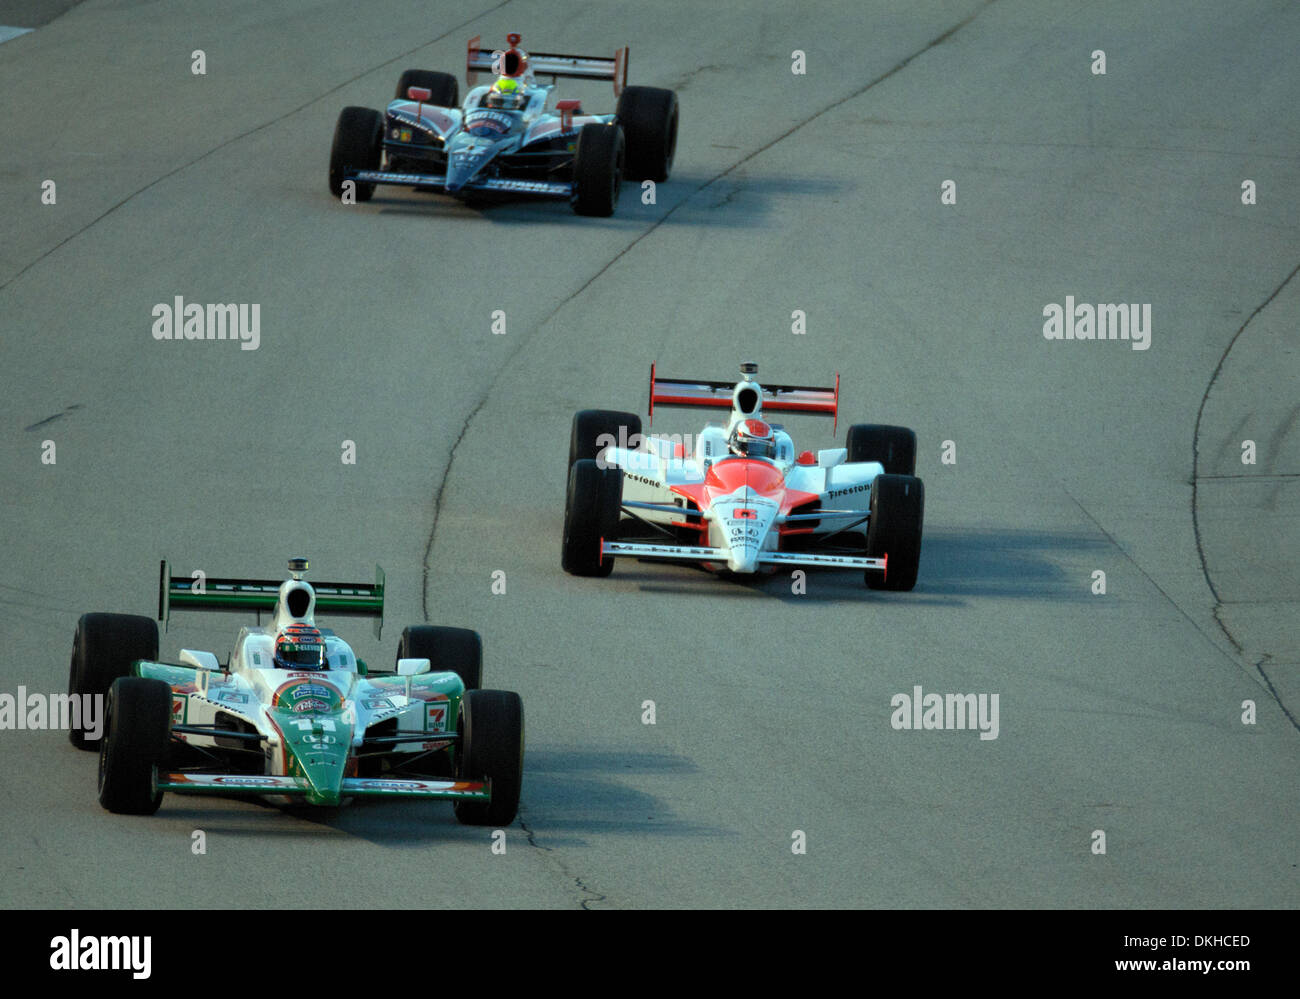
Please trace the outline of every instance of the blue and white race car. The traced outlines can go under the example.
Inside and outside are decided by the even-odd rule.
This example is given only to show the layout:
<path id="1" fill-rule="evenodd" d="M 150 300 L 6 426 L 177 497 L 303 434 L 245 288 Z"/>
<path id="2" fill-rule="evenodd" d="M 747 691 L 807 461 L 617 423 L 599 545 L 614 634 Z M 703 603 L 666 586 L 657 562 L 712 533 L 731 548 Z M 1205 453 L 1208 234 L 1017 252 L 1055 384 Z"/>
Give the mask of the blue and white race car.
<path id="1" fill-rule="evenodd" d="M 452 74 L 411 68 L 401 75 L 394 99 L 383 112 L 361 107 L 345 107 L 338 120 L 330 156 L 329 185 L 331 193 L 345 201 L 368 201 L 378 184 L 395 184 L 467 198 L 484 193 L 568 198 L 579 215 L 608 216 L 614 212 L 622 180 L 662 182 L 668 178 L 674 159 L 678 124 L 678 102 L 673 90 L 626 85 L 628 50 L 625 46 L 609 58 L 538 53 L 530 55 L 518 47 L 522 36 L 511 32 L 506 50 L 484 50 L 477 35 L 467 45 L 467 97 L 460 105 L 458 81 Z M 578 100 L 556 100 L 554 81 L 560 77 L 612 81 L 618 103 L 614 114 L 585 114 Z M 492 84 L 476 85 L 478 72 L 492 72 Z M 537 75 L 552 77 L 549 86 L 537 83 Z"/>

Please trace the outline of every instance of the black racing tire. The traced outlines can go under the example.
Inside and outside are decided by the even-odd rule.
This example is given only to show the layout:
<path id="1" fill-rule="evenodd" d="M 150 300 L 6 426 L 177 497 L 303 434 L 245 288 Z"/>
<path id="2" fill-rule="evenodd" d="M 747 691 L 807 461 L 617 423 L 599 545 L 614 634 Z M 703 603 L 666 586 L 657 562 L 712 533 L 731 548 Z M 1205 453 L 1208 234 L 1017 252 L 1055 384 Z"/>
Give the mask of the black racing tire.
<path id="1" fill-rule="evenodd" d="M 628 180 L 661 182 L 668 180 L 675 155 L 678 126 L 678 103 L 675 91 L 643 86 L 629 86 L 623 90 L 618 102 L 616 116 L 626 135 L 626 161 L 625 174 Z"/>
<path id="2" fill-rule="evenodd" d="M 602 559 L 600 552 L 601 540 L 617 540 L 622 499 L 623 471 L 619 467 L 600 469 L 595 460 L 582 459 L 571 466 L 567 490 L 562 547 L 562 568 L 571 575 L 603 577 L 612 573 L 615 559 L 611 555 Z"/>
<path id="3" fill-rule="evenodd" d="M 447 108 L 454 108 L 459 106 L 459 85 L 456 76 L 444 72 L 415 69 L 406 69 L 400 77 L 395 92 L 395 100 L 409 100 L 408 91 L 411 86 L 428 89 L 432 95 L 425 103 Z"/>
<path id="4" fill-rule="evenodd" d="M 428 658 L 434 671 L 452 671 L 459 675 L 467 690 L 476 690 L 482 685 L 482 640 L 475 630 L 453 627 L 420 625 L 407 627 L 402 633 L 396 658 Z"/>
<path id="5" fill-rule="evenodd" d="M 114 813 L 136 815 L 150 815 L 158 811 L 163 794 L 156 789 L 158 767 L 167 759 L 170 737 L 172 690 L 164 680 L 137 677 L 119 677 L 111 686 L 105 704 L 105 736 L 101 745 L 98 778 L 98 799 L 104 808 Z"/>
<path id="6" fill-rule="evenodd" d="M 921 546 L 924 504 L 924 489 L 922 480 L 913 476 L 884 474 L 876 477 L 872 483 L 866 544 L 867 557 L 878 558 L 888 555 L 886 571 L 866 570 L 864 574 L 867 587 L 876 590 L 911 591 L 916 583 Z"/>
<path id="7" fill-rule="evenodd" d="M 135 660 L 156 660 L 158 655 L 158 633 L 156 621 L 146 616 L 102 613 L 88 613 L 80 618 L 76 629 L 70 667 L 68 694 L 81 698 L 87 695 L 99 698 L 98 714 L 102 718 L 103 702 L 113 682 L 120 677 L 130 676 Z M 70 729 L 70 740 L 73 746 L 86 750 L 99 750 L 101 739 L 90 739 L 81 728 Z"/>
<path id="8" fill-rule="evenodd" d="M 382 115 L 373 109 L 349 106 L 344 108 L 339 116 L 332 144 L 329 171 L 329 187 L 331 194 L 338 198 L 342 196 L 346 172 L 350 170 L 376 170 L 380 166 L 382 154 Z M 369 201 L 374 192 L 375 184 L 356 182 L 356 198 L 358 202 Z"/>
<path id="9" fill-rule="evenodd" d="M 909 428 L 897 426 L 864 424 L 850 426 L 846 440 L 847 462 L 878 462 L 883 465 L 885 474 L 915 476 L 917 441 L 915 432 Z"/>
<path id="10" fill-rule="evenodd" d="M 596 460 L 605 445 L 599 442 L 606 434 L 616 441 L 623 440 L 630 448 L 635 438 L 639 438 L 643 432 L 639 415 L 620 411 L 584 410 L 575 414 L 572 422 L 567 473 L 576 461 L 589 459 Z"/>
<path id="11" fill-rule="evenodd" d="M 625 143 L 622 128 L 617 125 L 607 125 L 592 123 L 583 126 L 579 133 L 573 164 L 571 205 L 576 214 L 586 216 L 607 217 L 613 214 L 617 203 L 621 186 L 625 152 Z"/>
<path id="12" fill-rule="evenodd" d="M 492 796 L 490 802 L 456 801 L 453 806 L 457 821 L 467 825 L 507 826 L 515 820 L 521 790 L 524 747 L 524 712 L 521 698 L 514 691 L 476 690 L 466 694 L 461 703 L 457 729 L 460 735 L 456 757 L 456 779 L 464 781 L 491 780 Z"/>

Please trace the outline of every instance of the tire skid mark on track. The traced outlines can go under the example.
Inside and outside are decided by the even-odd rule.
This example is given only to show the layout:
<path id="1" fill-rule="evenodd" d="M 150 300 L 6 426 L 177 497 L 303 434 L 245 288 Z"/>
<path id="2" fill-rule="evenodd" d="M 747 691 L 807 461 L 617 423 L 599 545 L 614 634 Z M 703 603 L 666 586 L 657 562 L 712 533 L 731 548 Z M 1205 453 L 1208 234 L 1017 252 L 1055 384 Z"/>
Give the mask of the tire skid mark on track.
<path id="1" fill-rule="evenodd" d="M 28 263 L 0 285 L 1 293 L 30 270 L 134 199 L 164 181 L 184 171 L 233 144 L 278 124 L 370 74 L 403 60 L 422 49 L 448 38 L 474 22 L 510 4 L 514 0 L 502 0 L 496 5 L 475 13 L 471 17 L 436 37 L 420 44 L 384 62 L 371 67 L 272 119 L 238 134 L 215 146 L 191 160 L 155 178 L 140 188 L 124 197 L 97 216 Z"/>

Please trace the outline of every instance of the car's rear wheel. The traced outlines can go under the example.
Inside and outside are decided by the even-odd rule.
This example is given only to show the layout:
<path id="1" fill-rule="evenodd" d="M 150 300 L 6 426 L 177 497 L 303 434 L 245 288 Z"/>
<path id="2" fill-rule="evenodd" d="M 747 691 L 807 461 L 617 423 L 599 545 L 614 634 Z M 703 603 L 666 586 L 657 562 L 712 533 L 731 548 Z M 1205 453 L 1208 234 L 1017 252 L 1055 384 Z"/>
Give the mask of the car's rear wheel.
<path id="1" fill-rule="evenodd" d="M 914 431 L 906 427 L 883 425 L 854 425 L 849 428 L 846 439 L 847 455 L 848 462 L 877 462 L 883 465 L 885 473 L 911 476 L 915 474 L 917 439 Z"/>
<path id="2" fill-rule="evenodd" d="M 612 572 L 615 560 L 612 556 L 601 558 L 601 540 L 614 540 L 618 537 L 619 521 L 622 499 L 623 471 L 617 468 L 600 469 L 595 460 L 585 459 L 576 462 L 571 466 L 566 498 L 562 547 L 562 567 L 568 573 L 581 576 L 607 576 Z"/>
<path id="3" fill-rule="evenodd" d="M 617 107 L 617 119 L 623 128 L 626 136 L 626 177 L 635 181 L 651 180 L 659 183 L 668 179 L 675 155 L 678 126 L 678 104 L 676 94 L 671 90 L 642 86 L 629 86 L 622 91 Z"/>
<path id="4" fill-rule="evenodd" d="M 456 801 L 454 805 L 455 816 L 462 824 L 503 826 L 511 824 L 516 817 L 521 788 L 524 747 L 524 714 L 522 701 L 516 692 L 496 690 L 478 690 L 467 693 L 462 700 L 457 728 L 460 734 L 456 759 L 456 778 L 463 781 L 491 781 L 491 802 Z"/>
<path id="5" fill-rule="evenodd" d="M 103 702 L 113 682 L 120 677 L 130 676 L 135 660 L 156 660 L 158 653 L 158 630 L 154 620 L 145 616 L 102 613 L 88 613 L 79 618 L 71 657 L 68 693 L 78 699 L 83 726 L 70 729 L 70 740 L 77 748 L 91 750 L 99 749 L 101 740 L 89 737 L 83 729 L 87 708 L 102 717 Z M 87 705 L 86 696 L 99 699 L 99 704 Z"/>
<path id="6" fill-rule="evenodd" d="M 608 217 L 614 212 L 620 190 L 624 160 L 624 138 L 622 128 L 617 125 L 592 124 L 583 125 L 580 131 L 574 158 L 571 203 L 576 214 L 587 216 Z"/>
<path id="7" fill-rule="evenodd" d="M 407 627 L 403 632 L 398 647 L 397 658 L 429 658 L 433 671 L 452 671 L 459 675 L 467 690 L 479 689 L 482 682 L 482 644 L 480 635 L 474 630 L 452 627 L 420 625 Z"/>
<path id="8" fill-rule="evenodd" d="M 345 107 L 338 118 L 331 151 L 329 173 L 329 189 L 335 197 L 342 197 L 347 171 L 378 170 L 382 157 L 382 115 L 373 109 L 358 107 Z M 375 184 L 357 181 L 355 193 L 358 202 L 368 201 L 374 193 Z"/>
<path id="9" fill-rule="evenodd" d="M 410 100 L 409 90 L 412 86 L 428 89 L 432 94 L 424 103 L 431 104 L 446 108 L 456 108 L 459 103 L 459 87 L 458 80 L 454 75 L 442 72 L 416 69 L 408 69 L 400 76 L 395 93 L 395 100 Z"/>
<path id="10" fill-rule="evenodd" d="M 578 460 L 597 459 L 601 451 L 612 442 L 620 446 L 635 447 L 643 431 L 639 415 L 620 411 L 584 410 L 575 414 L 572 422 L 568 466 L 569 470 Z"/>
<path id="11" fill-rule="evenodd" d="M 865 584 L 872 589 L 898 591 L 911 591 L 917 579 L 921 544 L 924 504 L 924 487 L 921 479 L 906 475 L 881 474 L 872 482 L 866 545 L 868 558 L 888 557 L 886 571 L 865 570 Z"/>
<path id="12" fill-rule="evenodd" d="M 148 815 L 158 811 L 163 795 L 157 789 L 158 768 L 166 760 L 170 738 L 172 692 L 168 684 L 161 680 L 136 677 L 120 677 L 110 687 L 105 708 L 105 735 L 101 745 L 98 780 L 98 795 L 101 805 L 109 811 L 123 814 Z"/>

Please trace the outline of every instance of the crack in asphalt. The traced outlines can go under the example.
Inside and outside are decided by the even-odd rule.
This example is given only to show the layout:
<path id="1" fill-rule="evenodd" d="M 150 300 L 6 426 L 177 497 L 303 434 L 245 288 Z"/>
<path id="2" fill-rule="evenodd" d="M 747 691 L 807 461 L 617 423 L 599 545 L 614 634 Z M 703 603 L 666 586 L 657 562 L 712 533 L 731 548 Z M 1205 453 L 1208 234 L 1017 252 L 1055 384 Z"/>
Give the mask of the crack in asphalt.
<path id="1" fill-rule="evenodd" d="M 1244 650 L 1243 645 L 1238 641 L 1221 617 L 1221 612 L 1225 604 L 1210 574 L 1204 549 L 1198 514 L 1199 448 L 1202 421 L 1207 402 L 1230 354 L 1240 337 L 1255 319 L 1286 287 L 1300 272 L 1299 263 L 1275 289 L 1252 311 L 1234 334 L 1224 350 L 1207 384 L 1199 405 L 1193 433 L 1193 466 L 1191 480 L 1191 512 L 1195 544 L 1204 579 L 1215 602 L 1213 616 L 1220 629 L 1240 655 Z M 1262 669 L 1264 660 L 1253 664 L 1258 678 L 1270 692 L 1275 702 L 1296 728 L 1300 730 L 1300 723 L 1283 702 L 1278 692 Z M 1219 476 L 1206 476 L 1207 480 Z"/>
<path id="2" fill-rule="evenodd" d="M 226 147 L 274 126 L 374 72 L 398 62 L 428 46 L 450 37 L 475 21 L 513 2 L 513 0 L 504 0 L 500 3 L 481 11 L 445 32 L 386 61 L 370 67 L 329 89 L 276 117 L 227 139 L 198 156 L 157 177 L 137 190 L 127 195 L 81 227 L 36 257 L 0 285 L 0 291 L 4 290 L 41 262 L 137 197 L 173 176 L 203 161 Z"/>
<path id="3" fill-rule="evenodd" d="M 518 820 L 520 827 L 524 832 L 529 845 L 542 852 L 550 855 L 549 859 L 567 878 L 572 880 L 579 891 L 589 897 L 579 898 L 579 907 L 589 912 L 592 905 L 607 900 L 607 896 L 589 887 L 583 879 L 578 877 L 571 872 L 560 856 L 550 847 L 543 846 L 537 842 L 534 833 L 520 816 Z"/>

